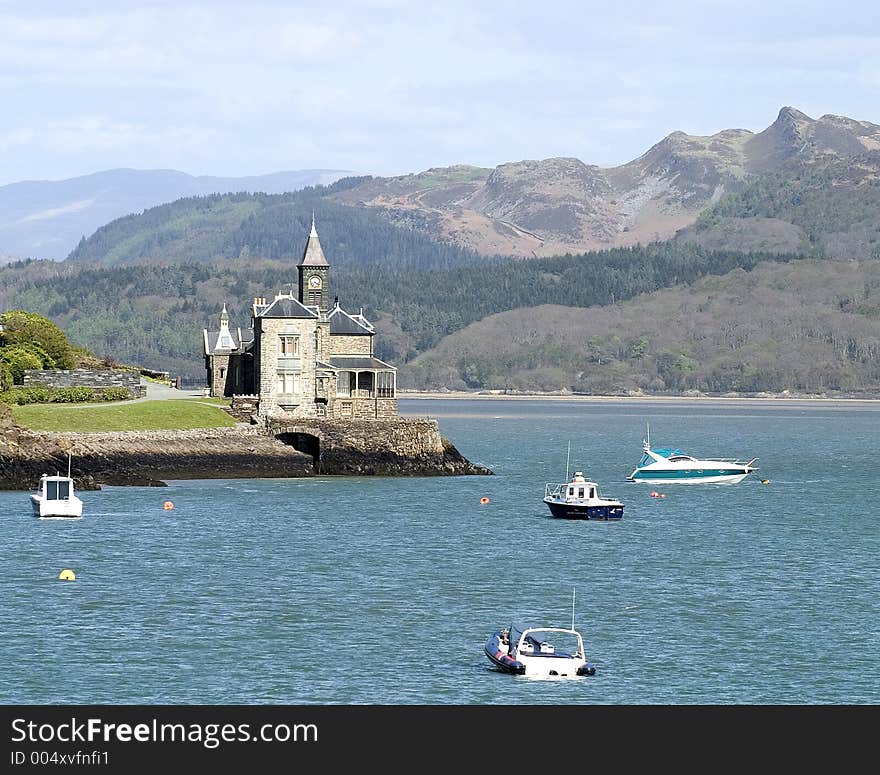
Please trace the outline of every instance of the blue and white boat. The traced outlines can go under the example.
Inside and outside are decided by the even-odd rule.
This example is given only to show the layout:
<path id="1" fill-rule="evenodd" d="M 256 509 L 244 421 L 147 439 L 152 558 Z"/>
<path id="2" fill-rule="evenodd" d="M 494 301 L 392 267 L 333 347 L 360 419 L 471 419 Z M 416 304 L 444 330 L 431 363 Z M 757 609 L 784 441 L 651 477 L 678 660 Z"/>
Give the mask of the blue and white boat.
<path id="1" fill-rule="evenodd" d="M 701 459 L 690 456 L 678 449 L 670 448 L 651 448 L 649 434 L 643 442 L 643 455 L 638 465 L 628 477 L 628 481 L 656 484 L 739 483 L 749 474 L 757 470 L 755 464 L 757 457 L 745 462 L 735 459 Z"/>

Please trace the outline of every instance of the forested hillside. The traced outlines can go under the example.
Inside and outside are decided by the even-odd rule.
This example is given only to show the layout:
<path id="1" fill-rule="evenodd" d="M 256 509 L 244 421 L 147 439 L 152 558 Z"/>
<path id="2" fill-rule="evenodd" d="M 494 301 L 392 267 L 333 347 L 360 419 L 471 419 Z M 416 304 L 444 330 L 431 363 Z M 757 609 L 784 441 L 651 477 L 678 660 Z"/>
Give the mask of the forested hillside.
<path id="1" fill-rule="evenodd" d="M 739 268 L 722 277 L 704 277 L 689 286 L 661 290 L 612 305 L 579 309 L 549 304 L 491 315 L 445 338 L 437 347 L 415 359 L 405 371 L 408 383 L 416 387 L 487 388 L 517 390 L 570 390 L 594 394 L 649 393 L 786 391 L 816 393 L 839 392 L 880 396 L 880 261 L 824 261 L 808 260 L 788 263 L 764 263 L 749 272 Z"/>
<path id="2" fill-rule="evenodd" d="M 760 233 L 765 248 L 778 247 L 820 257 L 880 258 L 880 150 L 844 159 L 829 155 L 813 162 L 793 161 L 777 171 L 760 176 L 739 192 L 726 195 L 717 203 L 702 213 L 692 233 L 685 239 L 715 248 L 744 242 L 756 247 L 755 235 Z"/>
<path id="3" fill-rule="evenodd" d="M 550 259 L 494 261 L 430 272 L 400 271 L 392 266 L 336 268 L 331 275 L 331 291 L 349 311 L 361 307 L 377 326 L 376 353 L 400 366 L 438 343 L 444 337 L 492 313 L 544 304 L 559 304 L 577 307 L 611 304 L 647 292 L 738 268 L 752 268 L 767 255 L 708 251 L 692 245 L 660 244 Z M 202 328 L 216 328 L 220 308 L 226 303 L 232 327 L 248 325 L 251 300 L 256 296 L 271 296 L 297 282 L 296 258 L 281 261 L 234 259 L 214 263 L 101 267 L 74 263 L 29 262 L 0 268 L 0 308 L 23 308 L 44 314 L 62 326 L 74 342 L 105 357 L 188 375 L 202 375 L 201 348 Z"/>
<path id="4" fill-rule="evenodd" d="M 274 195 L 255 193 L 244 193 L 186 198 L 112 221 L 81 242 L 71 254 L 67 261 L 96 263 L 105 266 L 151 263 L 171 264 L 215 261 L 219 259 L 287 259 L 300 257 L 308 235 L 313 212 L 317 221 L 322 243 L 333 265 L 340 267 L 379 263 L 406 269 L 431 269 L 476 262 L 480 258 L 471 251 L 431 239 L 426 235 L 391 224 L 375 211 L 345 206 L 327 198 L 328 194 L 356 183 L 358 179 L 348 178 L 330 186 L 310 187 L 297 192 Z"/>

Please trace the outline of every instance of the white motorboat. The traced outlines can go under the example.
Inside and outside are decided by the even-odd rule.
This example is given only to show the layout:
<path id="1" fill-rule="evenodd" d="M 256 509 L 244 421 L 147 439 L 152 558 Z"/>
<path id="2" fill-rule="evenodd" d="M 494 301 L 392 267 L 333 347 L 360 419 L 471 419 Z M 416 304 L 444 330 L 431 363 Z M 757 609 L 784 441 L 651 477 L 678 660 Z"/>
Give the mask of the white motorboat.
<path id="1" fill-rule="evenodd" d="M 64 476 L 59 473 L 53 476 L 42 474 L 37 492 L 30 495 L 34 515 L 40 518 L 78 518 L 82 517 L 83 502 L 75 493 L 73 480 L 70 475 L 70 457 L 68 463 L 68 475 Z"/>
<path id="2" fill-rule="evenodd" d="M 759 469 L 754 465 L 758 458 L 747 461 L 722 458 L 706 459 L 696 458 L 674 448 L 651 448 L 649 434 L 643 442 L 643 455 L 638 465 L 627 478 L 629 481 L 653 484 L 739 483 L 749 474 Z"/>

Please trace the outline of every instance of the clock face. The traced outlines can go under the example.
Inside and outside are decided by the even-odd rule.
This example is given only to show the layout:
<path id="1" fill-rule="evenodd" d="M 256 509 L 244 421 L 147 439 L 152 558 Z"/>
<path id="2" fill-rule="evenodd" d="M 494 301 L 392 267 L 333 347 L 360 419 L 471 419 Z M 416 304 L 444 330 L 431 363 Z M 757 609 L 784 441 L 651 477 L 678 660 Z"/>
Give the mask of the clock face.
<path id="1" fill-rule="evenodd" d="M 308 283 L 309 287 L 313 289 L 317 289 L 321 287 L 322 282 L 320 276 L 314 275 L 309 277 Z"/>

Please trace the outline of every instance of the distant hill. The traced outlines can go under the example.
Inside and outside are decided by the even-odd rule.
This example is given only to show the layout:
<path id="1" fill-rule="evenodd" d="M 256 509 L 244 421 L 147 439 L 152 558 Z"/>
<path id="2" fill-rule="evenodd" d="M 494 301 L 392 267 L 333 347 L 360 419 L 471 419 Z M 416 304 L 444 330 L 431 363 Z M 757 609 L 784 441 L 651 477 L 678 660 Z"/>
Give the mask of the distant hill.
<path id="1" fill-rule="evenodd" d="M 756 266 L 766 255 L 708 251 L 698 246 L 672 243 L 610 250 L 603 253 L 534 260 L 481 261 L 432 269 L 401 265 L 405 255 L 383 264 L 339 266 L 325 240 L 325 251 L 334 263 L 329 289 L 349 311 L 362 308 L 377 329 L 376 354 L 400 366 L 437 345 L 443 338 L 493 313 L 551 303 L 579 307 L 607 305 L 670 285 L 691 283 L 701 277 Z M 287 254 L 281 261 L 246 257 L 198 263 L 140 263 L 109 266 L 71 260 L 63 262 L 31 262 L 0 268 L 0 309 L 19 308 L 40 312 L 60 325 L 73 342 L 102 356 L 184 375 L 203 375 L 201 329 L 216 326 L 221 307 L 227 305 L 232 329 L 249 325 L 251 299 L 296 286 L 298 254 Z M 400 235 L 440 248 L 421 235 L 402 230 Z M 304 230 L 311 216 L 304 215 Z"/>
<path id="2" fill-rule="evenodd" d="M 68 260 L 75 263 L 88 262 L 108 266 L 153 263 L 171 264 L 240 259 L 300 259 L 314 212 L 322 244 L 332 264 L 339 267 L 373 263 L 397 267 L 430 269 L 479 261 L 479 256 L 461 247 L 433 240 L 428 235 L 390 223 L 373 209 L 348 207 L 333 200 L 327 195 L 359 180 L 345 178 L 328 187 L 316 186 L 285 194 L 241 193 L 190 197 L 111 221 L 79 244 L 71 253 Z"/>
<path id="3" fill-rule="evenodd" d="M 681 393 L 686 391 L 751 393 L 769 391 L 880 393 L 880 261 L 827 261 L 805 260 L 786 263 L 762 263 L 749 272 L 739 268 L 719 277 L 703 277 L 690 285 L 660 290 L 611 305 L 576 308 L 547 304 L 490 315 L 450 335 L 406 366 L 401 383 L 421 388 L 437 387 L 559 391 L 566 390 L 596 394 L 620 394 L 628 392 Z"/>
<path id="4" fill-rule="evenodd" d="M 464 166 L 432 169 L 422 173 L 391 178 L 372 178 L 334 194 L 338 201 L 379 210 L 391 220 L 488 255 L 545 256 L 645 243 L 669 238 L 697 221 L 700 212 L 727 194 L 739 192 L 761 176 L 822 164 L 844 162 L 880 148 L 880 125 L 828 114 L 816 120 L 793 108 L 784 107 L 772 125 L 757 134 L 745 129 L 730 129 L 705 137 L 673 132 L 636 159 L 618 167 L 603 168 L 570 158 L 518 161 L 490 169 Z M 737 238 L 792 247 L 802 236 L 797 230 L 765 223 L 738 224 Z"/>
<path id="5" fill-rule="evenodd" d="M 88 237 L 99 227 L 119 217 L 187 196 L 246 191 L 272 194 L 298 190 L 310 185 L 331 183 L 348 173 L 343 171 L 318 169 L 281 172 L 258 176 L 231 178 L 195 176 L 172 170 L 115 169 L 60 181 L 26 181 L 0 186 L 0 253 L 32 258 L 58 260 L 64 259 L 83 237 Z"/>

